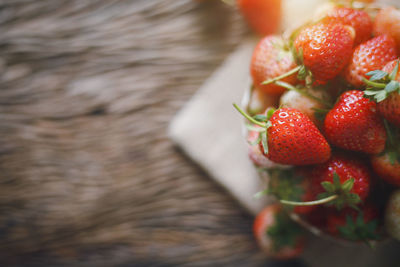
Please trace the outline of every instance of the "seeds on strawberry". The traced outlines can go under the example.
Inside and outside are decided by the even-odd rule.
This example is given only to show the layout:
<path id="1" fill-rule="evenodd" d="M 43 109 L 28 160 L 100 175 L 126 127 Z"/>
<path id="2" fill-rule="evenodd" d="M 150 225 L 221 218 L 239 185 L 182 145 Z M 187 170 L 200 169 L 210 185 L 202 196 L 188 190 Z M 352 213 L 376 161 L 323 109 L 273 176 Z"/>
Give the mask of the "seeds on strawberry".
<path id="1" fill-rule="evenodd" d="M 331 150 L 329 145 L 317 128 L 307 116 L 296 110 L 291 108 L 282 108 L 275 111 L 271 110 L 267 111 L 267 116 L 264 116 L 258 121 L 247 114 L 234 103 L 234 107 L 251 122 L 265 128 L 265 131 L 261 133 L 261 138 L 260 147 L 262 148 L 264 155 L 272 161 L 276 163 L 291 165 L 306 165 L 322 163 L 328 160 L 331 154 Z"/>
<path id="2" fill-rule="evenodd" d="M 311 172 L 311 178 L 313 182 L 314 191 L 318 194 L 320 194 L 320 198 L 326 197 L 333 194 L 337 194 L 339 197 L 330 203 L 340 209 L 346 206 L 354 206 L 366 199 L 370 191 L 371 173 L 365 162 L 361 160 L 354 158 L 354 156 L 346 156 L 342 154 L 335 154 L 328 162 L 314 167 Z"/>
<path id="3" fill-rule="evenodd" d="M 388 62 L 397 58 L 397 53 L 396 46 L 395 42 L 393 38 L 387 35 L 380 35 L 365 42 L 356 47 L 351 57 L 349 65 L 345 68 L 344 74 L 347 81 L 354 86 L 358 87 L 362 87 L 364 85 L 363 78 L 367 78 L 367 73 L 376 70 L 382 69 L 384 65 Z"/>
<path id="4" fill-rule="evenodd" d="M 285 46 L 286 45 L 281 37 L 273 35 L 268 35 L 259 42 L 254 50 L 251 61 L 250 70 L 254 86 L 267 94 L 278 95 L 284 92 L 285 88 L 279 86 L 272 83 L 265 85 L 260 84 L 266 80 L 274 78 L 283 74 L 296 67 L 292 54 Z M 283 79 L 284 81 L 291 84 L 295 84 L 297 80 L 295 73 Z"/>
<path id="5" fill-rule="evenodd" d="M 354 42 L 355 46 L 367 40 L 371 37 L 373 24 L 371 19 L 369 15 L 365 11 L 344 7 L 336 7 L 328 12 L 328 13 L 322 20 L 323 23 L 340 23 L 351 26 L 354 28 L 356 35 Z"/>
<path id="6" fill-rule="evenodd" d="M 356 151 L 364 152 L 370 154 L 376 154 L 382 152 L 385 146 L 386 138 L 386 132 L 381 118 L 377 113 L 376 103 L 362 96 L 365 94 L 361 91 L 353 90 L 345 92 L 341 95 L 338 101 L 331 111 L 330 110 L 326 117 L 324 123 L 325 136 L 331 143 L 341 148 Z"/>
<path id="7" fill-rule="evenodd" d="M 354 39 L 354 29 L 351 27 L 336 23 L 328 24 L 321 23 L 304 28 L 295 39 L 294 44 L 295 50 L 298 56 L 304 65 L 312 74 L 315 84 L 324 84 L 338 75 L 346 65 L 351 55 Z"/>
<path id="8" fill-rule="evenodd" d="M 328 160 L 331 153 L 330 146 L 314 124 L 313 124 L 309 118 L 297 110 L 290 108 L 281 108 L 274 113 L 270 119 L 271 125 L 267 130 L 268 140 L 268 153 L 265 155 L 271 160 L 278 163 L 292 165 L 305 165 L 322 163 Z"/>

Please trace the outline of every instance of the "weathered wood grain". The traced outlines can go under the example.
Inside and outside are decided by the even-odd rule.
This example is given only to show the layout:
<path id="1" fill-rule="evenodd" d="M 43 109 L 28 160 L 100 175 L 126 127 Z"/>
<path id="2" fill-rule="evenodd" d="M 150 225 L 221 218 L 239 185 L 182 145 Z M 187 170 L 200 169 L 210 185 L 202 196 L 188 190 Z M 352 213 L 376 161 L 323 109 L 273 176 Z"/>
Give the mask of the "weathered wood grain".
<path id="1" fill-rule="evenodd" d="M 217 1 L 163 1 L 147 0 L 125 1 L 2 0 L 0 6 L 0 256 L 2 263 L 25 265 L 97 265 L 124 264 L 137 266 L 196 265 L 260 265 L 265 260 L 257 251 L 251 235 L 251 219 L 217 186 L 201 171 L 172 146 L 166 135 L 166 126 L 177 111 L 240 41 L 246 33 L 246 28 L 235 10 Z"/>

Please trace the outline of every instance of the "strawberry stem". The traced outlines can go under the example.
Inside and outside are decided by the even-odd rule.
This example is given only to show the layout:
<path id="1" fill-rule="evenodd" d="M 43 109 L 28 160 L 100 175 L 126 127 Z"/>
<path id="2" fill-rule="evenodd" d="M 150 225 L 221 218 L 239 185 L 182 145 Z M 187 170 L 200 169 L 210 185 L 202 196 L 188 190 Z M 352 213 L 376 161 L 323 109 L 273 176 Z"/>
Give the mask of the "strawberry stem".
<path id="1" fill-rule="evenodd" d="M 338 195 L 334 195 L 318 200 L 306 202 L 301 202 L 284 200 L 280 200 L 281 203 L 286 205 L 297 206 L 311 206 L 323 204 L 327 203 L 338 198 Z"/>
<path id="2" fill-rule="evenodd" d="M 293 74 L 299 71 L 301 67 L 302 66 L 298 66 L 294 68 L 286 73 L 283 74 L 272 79 L 267 80 L 261 83 L 263 85 L 271 84 L 272 83 L 276 82 Z"/>
<path id="3" fill-rule="evenodd" d="M 234 103 L 233 105 L 238 112 L 242 114 L 245 118 L 254 124 L 255 124 L 261 127 L 265 128 L 266 126 L 267 125 L 256 120 L 249 115 L 241 109 L 238 105 Z"/>
<path id="4" fill-rule="evenodd" d="M 329 103 L 317 97 L 316 97 L 309 93 L 304 90 L 302 90 L 288 83 L 280 81 L 277 81 L 274 83 L 289 90 L 295 91 L 300 94 L 306 97 L 314 100 L 322 104 L 327 107 L 331 107 L 332 105 Z"/>
<path id="5" fill-rule="evenodd" d="M 375 88 L 379 88 L 383 89 L 387 86 L 386 85 L 385 83 L 379 83 L 371 81 L 363 77 L 362 79 L 365 84 L 366 82 L 366 84 Z"/>

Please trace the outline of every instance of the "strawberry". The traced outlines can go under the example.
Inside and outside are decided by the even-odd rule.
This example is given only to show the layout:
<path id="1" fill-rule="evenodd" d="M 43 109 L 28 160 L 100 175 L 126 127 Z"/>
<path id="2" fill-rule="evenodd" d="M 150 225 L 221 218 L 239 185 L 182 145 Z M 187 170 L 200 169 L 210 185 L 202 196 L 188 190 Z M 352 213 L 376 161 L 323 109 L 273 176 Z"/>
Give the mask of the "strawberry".
<path id="1" fill-rule="evenodd" d="M 371 37 L 373 24 L 371 19 L 369 15 L 365 11 L 344 7 L 336 7 L 328 12 L 326 16 L 322 20 L 323 23 L 340 23 L 351 26 L 354 28 L 356 34 L 354 42 L 354 46 L 368 40 Z"/>
<path id="2" fill-rule="evenodd" d="M 361 160 L 357 159 L 353 156 L 346 156 L 342 154 L 335 154 L 329 161 L 323 164 L 314 166 L 311 171 L 310 179 L 312 180 L 313 191 L 317 194 L 319 198 L 325 198 L 336 194 L 339 196 L 328 204 L 333 205 L 340 209 L 346 206 L 354 207 L 358 204 L 366 199 L 370 191 L 371 173 L 365 162 Z"/>
<path id="3" fill-rule="evenodd" d="M 324 122 L 325 136 L 332 144 L 345 149 L 364 152 L 370 154 L 376 154 L 382 152 L 385 146 L 386 138 L 386 134 L 382 119 L 377 113 L 376 103 L 362 96 L 365 94 L 361 91 L 353 90 L 345 92 L 341 95 L 332 110 L 329 111 Z"/>
<path id="4" fill-rule="evenodd" d="M 264 154 L 272 161 L 283 164 L 296 165 L 305 165 L 322 163 L 328 160 L 331 153 L 330 146 L 314 124 L 313 124 L 309 118 L 297 110 L 290 108 L 282 108 L 275 111 L 269 120 L 270 124 L 267 129 L 268 143 L 268 148 L 262 143 Z"/>
<path id="5" fill-rule="evenodd" d="M 266 35 L 276 33 L 280 25 L 281 17 L 281 0 L 237 0 L 237 4 L 241 13 L 244 17 L 253 30 L 262 35 Z"/>
<path id="6" fill-rule="evenodd" d="M 391 160 L 390 155 L 386 153 L 382 155 L 376 155 L 371 158 L 371 163 L 374 170 L 376 174 L 378 174 L 382 179 L 391 184 L 396 186 L 400 186 L 400 160 L 398 159 Z"/>
<path id="7" fill-rule="evenodd" d="M 266 207 L 258 214 L 254 222 L 253 229 L 256 240 L 265 253 L 271 257 L 278 259 L 288 259 L 296 257 L 300 255 L 304 248 L 304 238 L 301 227 L 292 221 L 282 209 L 280 205 L 274 204 Z"/>
<path id="8" fill-rule="evenodd" d="M 261 138 L 260 147 L 267 158 L 276 163 L 292 165 L 305 165 L 321 163 L 328 160 L 331 153 L 330 146 L 320 132 L 307 116 L 296 110 L 291 108 L 283 108 L 276 110 L 272 109 L 268 110 L 266 116 L 255 116 L 253 119 L 235 104 L 234 107 L 245 117 L 251 122 L 266 129 L 261 134 Z"/>
<path id="9" fill-rule="evenodd" d="M 274 84 L 261 85 L 261 83 L 269 79 L 274 78 L 289 71 L 295 67 L 296 67 L 292 54 L 286 47 L 282 38 L 274 35 L 268 35 L 259 41 L 253 53 L 250 66 L 250 72 L 255 87 L 258 88 L 265 93 L 274 95 L 283 93 L 286 89 Z M 295 73 L 282 80 L 288 83 L 295 84 L 297 80 Z"/>
<path id="10" fill-rule="evenodd" d="M 380 35 L 365 42 L 356 47 L 351 57 L 350 62 L 344 72 L 345 77 L 348 82 L 354 86 L 358 87 L 362 87 L 364 85 L 363 78 L 366 78 L 366 74 L 371 71 L 375 70 L 380 69 L 388 62 L 397 58 L 396 44 L 393 38 L 387 35 Z"/>
<path id="11" fill-rule="evenodd" d="M 322 204 L 330 206 L 334 205 L 339 211 L 345 207 L 351 207 L 357 210 L 357 205 L 366 199 L 370 191 L 371 175 L 370 171 L 364 162 L 356 159 L 345 156 L 340 154 L 336 154 L 326 163 L 309 167 L 310 168 L 306 174 L 307 183 L 302 183 L 302 189 L 300 197 L 303 199 L 303 202 L 283 199 L 279 199 L 282 204 L 296 207 L 300 206 L 306 209 L 299 213 L 309 213 L 316 209 L 311 208 Z M 305 201 L 306 198 L 314 200 L 311 201 Z M 295 192 L 299 191 L 296 184 Z"/>
<path id="12" fill-rule="evenodd" d="M 400 240 L 400 190 L 397 190 L 392 193 L 388 202 L 387 205 L 384 218 L 385 220 L 385 228 L 388 233 L 394 238 L 398 240 Z"/>
<path id="13" fill-rule="evenodd" d="M 375 18 L 373 27 L 373 31 L 376 36 L 384 34 L 390 35 L 395 41 L 397 45 L 398 51 L 400 51 L 400 11 L 393 7 L 387 7 L 380 9 Z"/>
<path id="14" fill-rule="evenodd" d="M 346 65 L 351 55 L 354 41 L 354 30 L 352 27 L 343 25 L 338 23 L 326 24 L 321 23 L 306 27 L 300 31 L 299 35 L 295 38 L 294 45 L 295 51 L 297 56 L 304 66 L 306 70 L 299 71 L 299 75 L 304 77 L 306 74 L 311 72 L 312 77 L 315 81 L 315 84 L 324 84 L 338 75 Z"/>
<path id="15" fill-rule="evenodd" d="M 301 112 L 305 115 L 309 117 L 310 119 L 316 126 L 320 126 L 321 122 L 317 119 L 316 114 L 316 109 L 319 110 L 323 109 L 325 107 L 324 104 L 316 100 L 306 96 L 302 94 L 297 91 L 289 90 L 282 95 L 280 99 L 280 106 L 283 107 L 294 108 Z M 324 91 L 315 91 L 310 92 L 310 94 L 322 99 Z M 307 90 L 306 88 L 302 90 Z"/>
<path id="16" fill-rule="evenodd" d="M 376 174 L 378 174 L 380 178 L 391 184 L 396 186 L 400 186 L 400 129 L 395 128 L 391 126 L 385 121 L 385 124 L 388 137 L 385 151 L 378 155 L 373 156 L 371 159 L 371 163 L 374 170 Z"/>
<path id="17" fill-rule="evenodd" d="M 400 127 L 400 73 L 398 65 L 400 61 L 398 59 L 389 62 L 384 66 L 382 70 L 377 70 L 367 73 L 367 75 L 371 76 L 369 81 L 365 80 L 364 81 L 367 85 L 367 89 L 364 94 L 378 103 L 378 109 L 381 114 L 386 119 L 390 122 Z"/>
<path id="18" fill-rule="evenodd" d="M 277 95 L 268 95 L 263 92 L 259 89 L 254 87 L 251 91 L 251 93 L 247 109 L 251 115 L 259 114 L 260 113 L 264 113 L 267 108 L 270 107 L 274 107 L 274 108 L 278 107 L 279 101 L 279 96 Z"/>
<path id="19" fill-rule="evenodd" d="M 327 223 L 326 228 L 327 232 L 337 237 L 340 237 L 348 240 L 355 241 L 360 241 L 367 242 L 379 239 L 378 230 L 379 218 L 379 214 L 378 210 L 375 206 L 370 203 L 367 203 L 362 206 L 360 212 L 354 209 L 346 208 L 342 210 L 338 211 L 333 209 L 328 212 L 326 220 Z"/>

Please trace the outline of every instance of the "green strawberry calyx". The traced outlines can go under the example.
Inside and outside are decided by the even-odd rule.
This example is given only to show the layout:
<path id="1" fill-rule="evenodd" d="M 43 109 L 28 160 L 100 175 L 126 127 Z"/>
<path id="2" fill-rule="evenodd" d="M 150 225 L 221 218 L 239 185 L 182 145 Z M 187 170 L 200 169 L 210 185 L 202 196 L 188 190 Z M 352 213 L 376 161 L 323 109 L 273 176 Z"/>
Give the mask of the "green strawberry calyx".
<path id="1" fill-rule="evenodd" d="M 341 236 L 342 237 L 348 240 L 355 241 L 362 241 L 366 243 L 372 247 L 371 240 L 377 240 L 380 238 L 377 232 L 378 221 L 376 219 L 366 222 L 365 223 L 363 211 L 359 211 L 358 215 L 355 219 L 350 215 L 346 215 L 346 225 L 337 227 Z"/>
<path id="2" fill-rule="evenodd" d="M 324 204 L 329 205 L 333 205 L 339 210 L 346 206 L 349 206 L 357 210 L 359 209 L 356 205 L 360 203 L 361 201 L 360 197 L 356 194 L 351 192 L 354 185 L 354 177 L 347 180 L 342 184 L 338 175 L 335 171 L 333 174 L 333 182 L 329 182 L 327 181 L 321 182 L 321 186 L 323 187 L 325 191 L 317 196 L 317 200 L 305 202 L 301 202 L 284 200 L 279 200 L 282 204 L 294 206 L 311 206 Z"/>
<path id="3" fill-rule="evenodd" d="M 301 201 L 301 197 L 304 193 L 304 190 L 301 184 L 304 178 L 297 173 L 293 168 L 288 169 L 272 168 L 267 170 L 269 177 L 268 184 L 268 188 L 262 191 L 258 192 L 255 196 L 257 198 L 263 195 L 272 195 L 279 199 L 283 199 L 297 201 Z"/>
<path id="4" fill-rule="evenodd" d="M 281 211 L 275 215 L 275 221 L 273 225 L 266 230 L 267 235 L 273 242 L 273 248 L 275 251 L 279 251 L 285 247 L 289 247 L 293 248 L 297 245 L 303 234 L 303 230 L 298 224 L 291 220 L 289 216 L 285 212 Z"/>
<path id="5" fill-rule="evenodd" d="M 260 143 L 261 142 L 264 152 L 265 155 L 269 154 L 268 153 L 268 134 L 267 132 L 268 128 L 272 126 L 272 122 L 271 124 L 270 119 L 276 110 L 277 109 L 271 108 L 266 111 L 266 115 L 262 115 L 260 114 L 252 117 L 244 111 L 236 104 L 234 103 L 233 105 L 238 112 L 244 116 L 247 120 L 257 126 L 262 127 L 260 128 L 255 127 L 252 125 L 246 125 L 249 130 L 255 130 L 260 133 L 259 134 L 258 138 L 253 142 L 252 141 L 252 145 L 255 145 Z"/>
<path id="6" fill-rule="evenodd" d="M 339 210 L 346 206 L 349 206 L 357 210 L 358 210 L 357 204 L 361 202 L 359 195 L 351 192 L 354 185 L 354 178 L 347 179 L 345 182 L 341 183 L 339 176 L 335 171 L 333 174 L 333 182 L 329 182 L 327 181 L 321 182 L 321 186 L 323 187 L 326 192 L 322 193 L 317 196 L 318 199 L 322 199 L 326 198 L 330 196 L 336 196 L 338 197 L 328 203 L 328 205 L 333 205 Z"/>
<path id="7" fill-rule="evenodd" d="M 371 76 L 369 79 L 362 78 L 364 82 L 367 86 L 364 92 L 364 97 L 368 98 L 378 103 L 388 98 L 389 95 L 395 92 L 400 93 L 400 83 L 396 80 L 396 76 L 398 72 L 399 68 L 399 61 L 398 59 L 396 66 L 390 74 L 384 71 L 380 70 L 375 70 L 367 73 L 366 75 Z"/>

